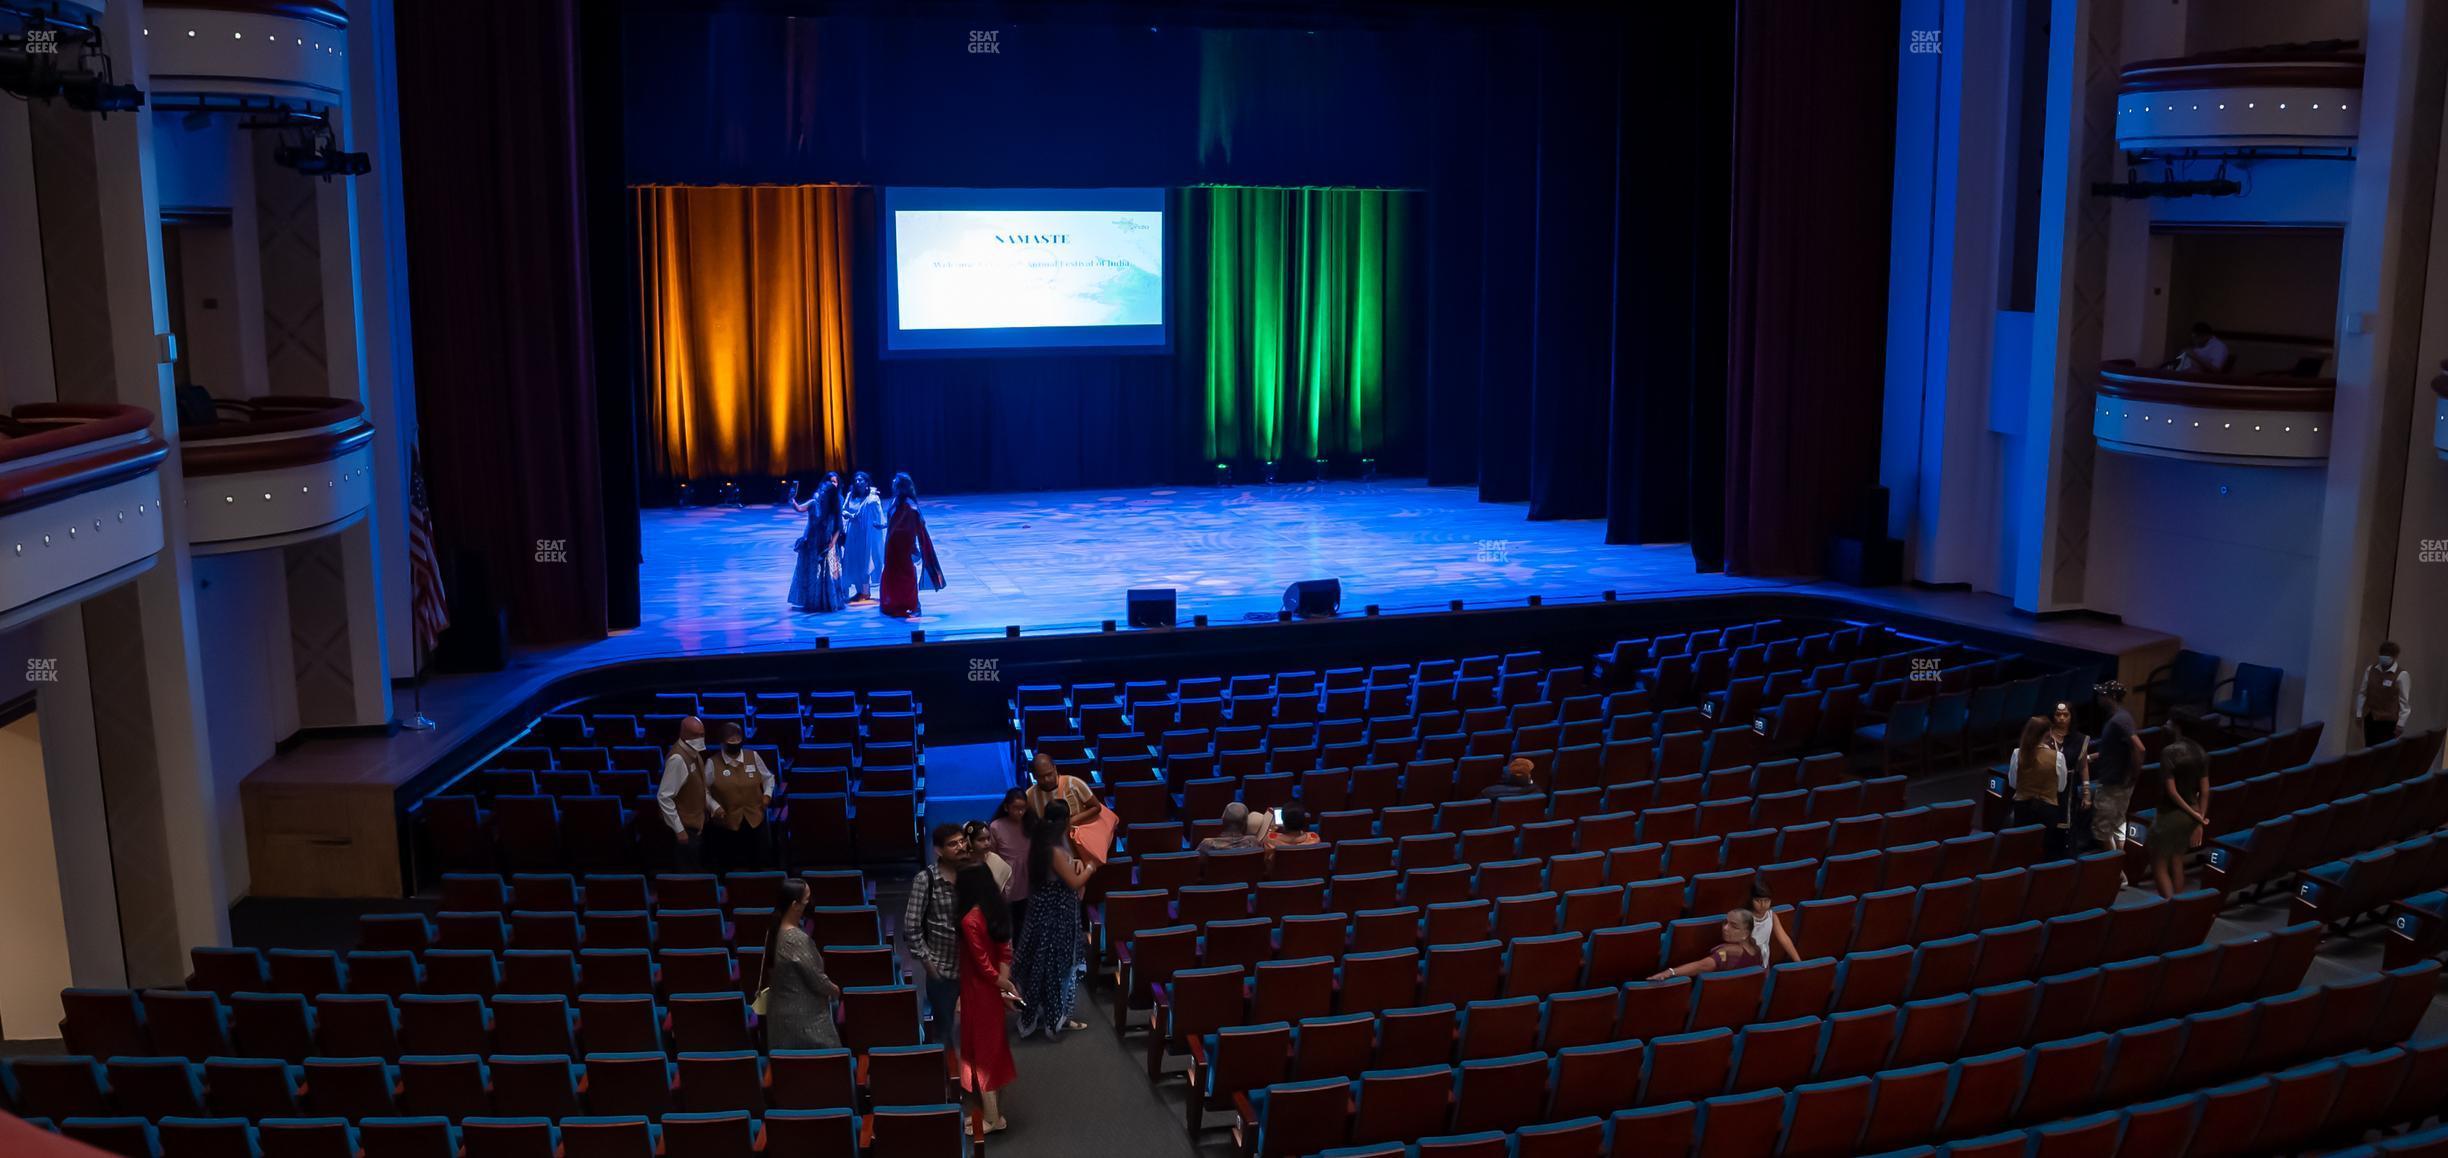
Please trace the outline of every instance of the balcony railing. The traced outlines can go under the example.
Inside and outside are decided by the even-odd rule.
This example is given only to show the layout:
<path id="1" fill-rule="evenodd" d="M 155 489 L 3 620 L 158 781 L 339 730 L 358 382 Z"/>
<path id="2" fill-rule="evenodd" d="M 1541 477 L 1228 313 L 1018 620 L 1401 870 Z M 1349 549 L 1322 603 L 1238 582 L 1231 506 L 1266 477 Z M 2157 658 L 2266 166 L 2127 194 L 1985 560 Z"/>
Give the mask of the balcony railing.
<path id="1" fill-rule="evenodd" d="M 280 545 L 337 530 L 363 512 L 372 500 L 372 426 L 355 400 L 305 396 L 269 396 L 215 405 L 226 417 L 184 428 L 181 439 L 191 545 L 205 553 Z"/>
<path id="2" fill-rule="evenodd" d="M 2139 367 L 2121 359 L 2100 366 L 2093 429 L 2101 449 L 2139 455 L 2251 465 L 2314 465 L 2326 460 L 2335 394 L 2334 379 L 2247 374 L 2212 374 Z"/>
<path id="3" fill-rule="evenodd" d="M 141 570 L 164 545 L 158 469 L 168 450 L 152 431 L 152 413 L 134 406 L 48 403 L 20 406 L 0 420 L 0 628 L 12 627 Z"/>
<path id="4" fill-rule="evenodd" d="M 2117 103 L 2117 137 L 2120 148 L 2132 152 L 2160 152 L 2351 155 L 2357 136 L 2364 58 L 2345 41 L 2324 44 L 2278 46 L 2136 62 L 2123 68 Z"/>

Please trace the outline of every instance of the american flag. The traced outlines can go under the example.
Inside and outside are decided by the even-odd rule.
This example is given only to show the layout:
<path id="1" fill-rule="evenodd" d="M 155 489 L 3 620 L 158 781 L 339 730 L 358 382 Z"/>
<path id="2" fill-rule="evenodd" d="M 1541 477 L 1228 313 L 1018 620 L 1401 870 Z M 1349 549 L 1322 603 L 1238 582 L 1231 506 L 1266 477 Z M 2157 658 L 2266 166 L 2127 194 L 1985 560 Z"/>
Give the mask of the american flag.
<path id="1" fill-rule="evenodd" d="M 449 623 L 443 584 L 435 546 L 430 507 L 421 465 L 421 450 L 412 446 L 409 517 L 409 538 L 413 631 L 420 656 L 430 654 Z"/>

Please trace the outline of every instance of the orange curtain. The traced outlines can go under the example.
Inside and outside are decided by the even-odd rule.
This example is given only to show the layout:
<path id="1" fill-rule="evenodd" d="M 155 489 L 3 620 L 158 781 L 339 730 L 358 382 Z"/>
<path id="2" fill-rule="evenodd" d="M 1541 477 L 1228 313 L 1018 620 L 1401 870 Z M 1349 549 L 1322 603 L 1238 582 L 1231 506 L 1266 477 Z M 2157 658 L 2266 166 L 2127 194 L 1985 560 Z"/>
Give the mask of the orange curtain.
<path id="1" fill-rule="evenodd" d="M 846 468 L 850 457 L 853 373 L 850 285 L 855 207 L 862 189 L 847 186 L 635 187 L 651 469 L 670 480 L 771 476 Z"/>

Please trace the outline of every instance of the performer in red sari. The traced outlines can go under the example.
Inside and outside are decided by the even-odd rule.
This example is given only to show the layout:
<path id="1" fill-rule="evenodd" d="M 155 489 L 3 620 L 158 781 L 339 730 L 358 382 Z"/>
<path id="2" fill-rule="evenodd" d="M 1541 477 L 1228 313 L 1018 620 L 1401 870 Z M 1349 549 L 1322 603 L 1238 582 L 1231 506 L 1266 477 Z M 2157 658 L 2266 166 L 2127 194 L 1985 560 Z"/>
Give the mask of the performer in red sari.
<path id="1" fill-rule="evenodd" d="M 888 523 L 878 609 L 886 615 L 905 618 L 919 614 L 919 585 L 921 574 L 930 589 L 940 591 L 946 585 L 925 524 L 917 506 L 914 483 L 907 473 L 898 473 L 892 481 L 894 500 Z"/>
<path id="2" fill-rule="evenodd" d="M 987 1132 L 999 1131 L 1006 1126 L 996 1092 L 1017 1076 L 1005 1016 L 1008 1006 L 1018 1000 L 1010 975 L 1013 959 L 1011 923 L 1008 908 L 990 870 L 982 864 L 964 868 L 956 879 L 956 897 L 959 910 L 960 990 L 957 1038 L 964 1076 L 962 1086 L 978 1095 Z"/>

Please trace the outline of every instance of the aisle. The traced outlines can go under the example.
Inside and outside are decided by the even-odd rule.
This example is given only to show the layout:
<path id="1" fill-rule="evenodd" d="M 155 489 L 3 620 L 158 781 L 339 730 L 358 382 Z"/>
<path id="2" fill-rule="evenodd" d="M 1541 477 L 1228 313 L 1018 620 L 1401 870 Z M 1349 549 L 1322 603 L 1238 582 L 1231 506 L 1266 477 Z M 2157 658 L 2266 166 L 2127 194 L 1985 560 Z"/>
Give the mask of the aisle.
<path id="1" fill-rule="evenodd" d="M 1219 1129 L 1208 1134 L 1218 1144 L 1194 1150 L 1184 1129 L 1180 1106 L 1185 1083 L 1177 1074 L 1154 1086 L 1144 1076 L 1144 1035 L 1115 1039 L 1102 993 L 1083 993 L 1076 1016 L 1090 1027 L 1051 1043 L 1034 1038 L 1013 1043 L 1018 1078 L 1003 1094 L 1003 1113 L 1011 1129 L 987 1139 L 991 1158 L 1188 1158 L 1229 1153 L 1229 1133 Z"/>

